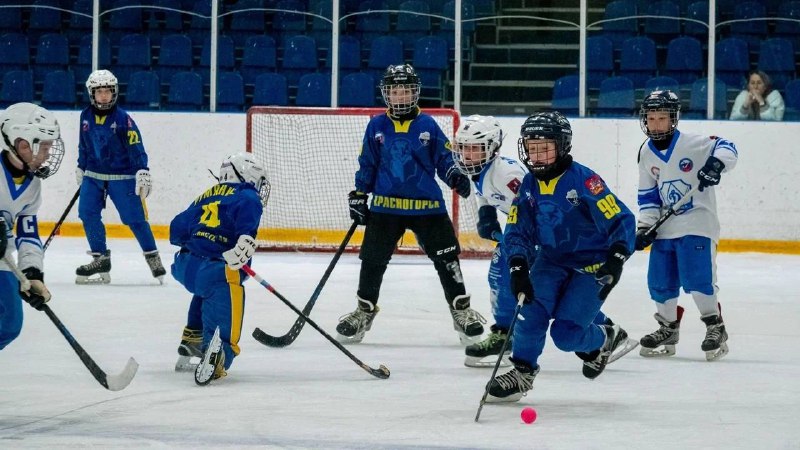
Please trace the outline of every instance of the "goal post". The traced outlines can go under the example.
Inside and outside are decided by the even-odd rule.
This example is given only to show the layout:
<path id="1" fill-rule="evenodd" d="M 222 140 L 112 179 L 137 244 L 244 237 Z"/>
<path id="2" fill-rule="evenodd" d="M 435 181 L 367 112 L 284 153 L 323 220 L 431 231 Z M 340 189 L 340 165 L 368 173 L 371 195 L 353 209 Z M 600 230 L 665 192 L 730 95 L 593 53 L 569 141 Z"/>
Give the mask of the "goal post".
<path id="1" fill-rule="evenodd" d="M 353 189 L 364 132 L 371 117 L 385 113 L 385 108 L 324 108 L 255 106 L 247 111 L 247 150 L 265 167 L 271 187 L 270 198 L 263 216 L 257 241 L 260 249 L 284 251 L 335 251 L 352 223 L 347 209 L 347 194 Z M 465 256 L 484 256 L 490 254 L 493 244 L 476 236 L 477 206 L 474 195 L 462 200 L 437 177 Z M 459 114 L 453 109 L 423 109 L 424 113 L 431 115 L 451 141 L 459 125 Z M 408 231 L 399 242 L 399 252 L 420 253 L 414 234 Z M 360 248 L 363 236 L 363 227 L 359 227 L 350 242 L 350 251 Z"/>

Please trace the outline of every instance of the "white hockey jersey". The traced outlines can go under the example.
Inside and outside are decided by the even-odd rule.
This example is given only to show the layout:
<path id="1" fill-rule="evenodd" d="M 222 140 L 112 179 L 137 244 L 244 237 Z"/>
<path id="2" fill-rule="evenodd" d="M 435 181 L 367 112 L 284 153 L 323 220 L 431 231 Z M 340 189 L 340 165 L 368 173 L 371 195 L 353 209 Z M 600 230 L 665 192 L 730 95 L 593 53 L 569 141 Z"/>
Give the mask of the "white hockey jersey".
<path id="1" fill-rule="evenodd" d="M 639 150 L 639 180 L 638 201 L 640 214 L 639 227 L 652 225 L 670 206 L 674 204 L 699 183 L 697 172 L 702 168 L 709 156 L 713 155 L 725 164 L 724 173 L 733 169 L 737 163 L 738 153 L 734 143 L 719 137 L 681 133 L 676 130 L 669 148 L 663 151 L 656 149 L 649 138 Z M 657 239 L 671 239 L 690 235 L 705 236 L 718 243 L 720 231 L 716 205 L 715 187 L 696 192 L 684 206 L 658 229 Z"/>
<path id="2" fill-rule="evenodd" d="M 14 179 L 2 161 L 0 161 L 0 213 L 4 218 L 9 229 L 0 231 L 6 233 L 8 238 L 8 247 L 5 254 L 12 254 L 15 246 L 18 252 L 17 264 L 20 269 L 35 267 L 43 271 L 43 255 L 42 244 L 38 232 L 37 214 L 41 204 L 41 180 L 36 177 L 27 176 Z M 0 258 L 0 270 L 10 271 L 10 267 Z M 16 240 L 11 229 L 16 223 Z"/>
<path id="3" fill-rule="evenodd" d="M 507 157 L 499 156 L 482 171 L 477 182 L 475 182 L 478 208 L 486 205 L 490 205 L 507 215 L 523 179 L 528 172 L 519 161 Z"/>

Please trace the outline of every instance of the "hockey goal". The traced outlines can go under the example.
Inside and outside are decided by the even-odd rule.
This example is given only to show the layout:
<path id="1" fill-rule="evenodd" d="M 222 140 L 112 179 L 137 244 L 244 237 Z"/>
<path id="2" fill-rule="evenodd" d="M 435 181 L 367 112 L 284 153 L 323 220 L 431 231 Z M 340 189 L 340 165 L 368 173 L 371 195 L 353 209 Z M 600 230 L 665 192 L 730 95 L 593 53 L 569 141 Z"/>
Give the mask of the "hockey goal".
<path id="1" fill-rule="evenodd" d="M 251 107 L 247 114 L 247 148 L 265 167 L 271 186 L 271 193 L 258 236 L 259 248 L 266 250 L 305 251 L 336 251 L 351 224 L 346 202 L 347 193 L 354 188 L 354 176 L 358 168 L 358 158 L 366 125 L 372 116 L 385 113 L 384 108 L 330 108 L 262 107 Z M 465 256 L 485 256 L 491 252 L 493 245 L 477 236 L 476 226 L 477 214 L 474 196 L 462 200 L 439 179 L 445 199 Z M 451 141 L 459 125 L 459 114 L 449 109 L 425 109 L 424 113 L 432 115 Z M 407 232 L 398 245 L 401 252 L 420 253 L 413 233 Z M 350 242 L 350 250 L 358 250 L 363 237 L 363 227 L 359 227 Z"/>

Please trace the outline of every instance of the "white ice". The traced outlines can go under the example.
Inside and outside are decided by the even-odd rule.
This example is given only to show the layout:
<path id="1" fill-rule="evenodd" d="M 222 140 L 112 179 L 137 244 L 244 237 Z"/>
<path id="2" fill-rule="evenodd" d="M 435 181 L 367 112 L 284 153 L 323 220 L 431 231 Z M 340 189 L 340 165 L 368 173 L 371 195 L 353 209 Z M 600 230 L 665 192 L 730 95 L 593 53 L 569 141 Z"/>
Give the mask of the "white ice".
<path id="1" fill-rule="evenodd" d="M 472 421 L 491 370 L 467 368 L 432 263 L 421 257 L 395 257 L 386 274 L 380 301 L 382 310 L 362 344 L 347 347 L 369 366 L 387 365 L 392 371 L 389 380 L 372 378 L 308 325 L 294 344 L 284 349 L 268 349 L 249 336 L 256 326 L 275 336 L 286 332 L 297 316 L 273 295 L 251 279 L 246 285 L 247 306 L 240 353 L 225 379 L 204 388 L 195 385 L 191 374 L 172 371 L 190 295 L 169 275 L 164 287 L 151 278 L 139 249 L 133 240 L 112 240 L 112 283 L 105 286 L 75 286 L 74 267 L 88 261 L 84 239 L 57 237 L 47 253 L 45 278 L 53 294 L 52 308 L 105 372 L 118 373 L 131 355 L 141 364 L 136 378 L 124 391 L 110 392 L 98 385 L 47 317 L 26 306 L 23 334 L 0 353 L 0 448 L 357 448 L 534 448 L 555 449 L 646 448 L 799 449 L 800 374 L 800 301 L 794 277 L 800 272 L 799 256 L 755 254 L 720 254 L 718 258 L 720 297 L 730 338 L 730 355 L 719 361 L 707 363 L 699 346 L 705 329 L 689 296 L 680 298 L 686 309 L 676 356 L 665 359 L 644 359 L 634 352 L 613 364 L 595 382 L 582 378 L 580 360 L 547 343 L 533 390 L 517 404 L 486 404 L 479 423 Z M 333 255 L 273 253 L 256 255 L 252 268 L 301 309 L 307 301 Z M 645 289 L 646 254 L 636 254 L 626 265 L 622 280 L 603 309 L 635 338 L 655 330 L 654 309 Z M 355 255 L 347 255 L 339 262 L 310 317 L 332 335 L 339 316 L 354 309 L 359 263 Z M 476 308 L 491 320 L 486 280 L 487 260 L 464 260 L 461 265 Z M 540 418 L 532 425 L 521 423 L 520 410 L 527 405 L 536 408 Z M 158 242 L 168 267 L 173 249 L 167 242 Z"/>

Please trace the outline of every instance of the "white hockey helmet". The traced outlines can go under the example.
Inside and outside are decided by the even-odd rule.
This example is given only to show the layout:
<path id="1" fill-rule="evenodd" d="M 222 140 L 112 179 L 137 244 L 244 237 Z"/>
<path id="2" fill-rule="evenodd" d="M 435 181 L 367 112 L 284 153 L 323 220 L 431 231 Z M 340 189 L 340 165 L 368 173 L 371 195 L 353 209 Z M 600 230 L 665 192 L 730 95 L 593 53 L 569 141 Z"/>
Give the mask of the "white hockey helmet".
<path id="1" fill-rule="evenodd" d="M 270 194 L 270 185 L 267 179 L 265 170 L 261 164 L 257 162 L 251 153 L 241 152 L 229 156 L 224 159 L 220 168 L 219 177 L 219 182 L 249 183 L 254 186 L 259 193 L 263 206 L 265 207 Z"/>
<path id="2" fill-rule="evenodd" d="M 116 103 L 118 96 L 118 81 L 114 74 L 108 70 L 96 70 L 90 74 L 86 82 L 86 86 L 90 99 L 91 105 L 100 110 L 107 110 L 112 108 Z M 96 102 L 95 95 L 95 90 L 101 88 L 109 88 L 112 93 L 112 99 L 110 103 L 100 104 Z"/>
<path id="3" fill-rule="evenodd" d="M 471 115 L 464 119 L 455 135 L 454 161 L 458 170 L 467 175 L 475 175 L 480 173 L 484 167 L 497 157 L 505 135 L 498 120 L 492 116 Z M 474 148 L 477 144 L 483 150 L 479 159 L 474 159 Z M 465 156 L 468 150 L 471 156 Z"/>
<path id="4" fill-rule="evenodd" d="M 11 105 L 0 114 L 0 132 L 2 136 L 2 146 L 10 151 L 11 157 L 22 163 L 31 173 L 40 178 L 45 178 L 57 172 L 64 155 L 64 145 L 60 135 L 60 127 L 53 113 L 35 104 L 22 102 Z M 31 148 L 31 158 L 22 158 L 18 152 L 18 140 L 25 140 Z"/>

